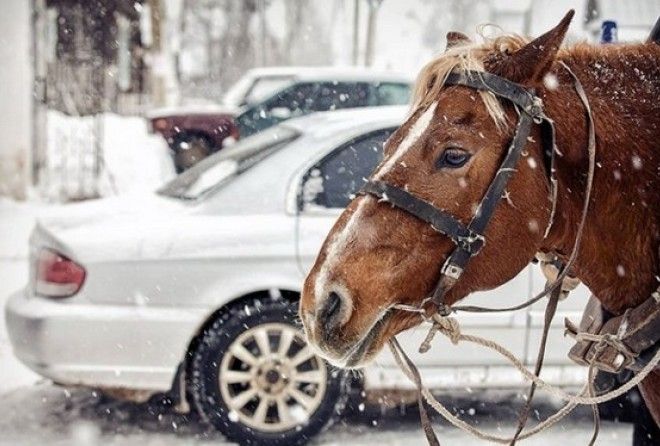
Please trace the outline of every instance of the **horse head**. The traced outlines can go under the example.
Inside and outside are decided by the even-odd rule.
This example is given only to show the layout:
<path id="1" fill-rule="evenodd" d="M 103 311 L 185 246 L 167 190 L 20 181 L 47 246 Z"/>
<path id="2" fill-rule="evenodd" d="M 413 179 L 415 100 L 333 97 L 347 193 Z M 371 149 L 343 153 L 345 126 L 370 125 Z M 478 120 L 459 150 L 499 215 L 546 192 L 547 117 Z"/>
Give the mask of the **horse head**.
<path id="1" fill-rule="evenodd" d="M 519 110 L 511 103 L 486 90 L 478 90 L 462 85 L 446 85 L 447 76 L 456 71 L 478 71 L 492 73 L 540 95 L 549 88 L 543 80 L 554 62 L 572 17 L 571 11 L 556 27 L 533 41 L 510 35 L 475 43 L 460 33 L 449 33 L 446 51 L 422 70 L 418 78 L 413 108 L 408 120 L 386 141 L 383 160 L 369 180 L 391 184 L 442 210 L 464 225 L 468 224 L 478 211 L 479 204 L 497 172 L 515 133 Z M 455 241 L 437 231 L 426 222 L 388 203 L 387 196 L 357 195 L 330 231 L 304 284 L 300 313 L 308 339 L 330 361 L 343 367 L 355 367 L 368 363 L 392 336 L 421 322 L 420 315 L 396 309 L 396 305 L 433 306 L 426 298 L 433 293 L 444 262 L 455 248 Z M 443 290 L 445 303 L 451 304 L 476 291 L 492 289 L 511 279 L 529 263 L 542 244 L 545 229 L 550 220 L 549 179 L 544 164 L 539 126 L 533 126 L 521 156 L 483 235 L 487 241 L 479 253 L 471 259 L 460 278 Z"/>

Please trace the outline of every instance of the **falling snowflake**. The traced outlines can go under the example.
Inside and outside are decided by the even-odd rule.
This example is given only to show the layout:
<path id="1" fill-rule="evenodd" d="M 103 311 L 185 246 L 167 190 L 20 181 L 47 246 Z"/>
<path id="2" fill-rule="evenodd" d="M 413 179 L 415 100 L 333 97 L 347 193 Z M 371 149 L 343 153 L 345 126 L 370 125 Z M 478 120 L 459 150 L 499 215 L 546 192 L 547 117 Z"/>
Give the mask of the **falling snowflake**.
<path id="1" fill-rule="evenodd" d="M 559 84 L 558 80 L 555 74 L 551 73 L 549 73 L 544 76 L 543 81 L 545 87 L 550 90 L 555 90 L 558 88 Z"/>
<path id="2" fill-rule="evenodd" d="M 617 275 L 620 277 L 624 277 L 626 274 L 625 268 L 620 264 L 618 264 L 616 268 Z"/>

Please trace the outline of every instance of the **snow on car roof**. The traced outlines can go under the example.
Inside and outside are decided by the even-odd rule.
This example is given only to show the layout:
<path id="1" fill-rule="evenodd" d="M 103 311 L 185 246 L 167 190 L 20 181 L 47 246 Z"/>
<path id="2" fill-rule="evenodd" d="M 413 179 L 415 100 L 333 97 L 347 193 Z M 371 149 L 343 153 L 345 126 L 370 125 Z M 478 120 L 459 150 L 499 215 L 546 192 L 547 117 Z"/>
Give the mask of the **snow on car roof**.
<path id="1" fill-rule="evenodd" d="M 399 82 L 410 83 L 413 77 L 402 73 L 390 71 L 381 71 L 367 68 L 353 67 L 322 66 L 316 67 L 292 66 L 276 66 L 272 67 L 255 68 L 248 70 L 247 75 L 255 78 L 262 77 L 270 77 L 287 76 L 294 77 L 300 80 L 349 80 L 375 82 L 380 81 Z"/>
<path id="2" fill-rule="evenodd" d="M 326 138 L 339 132 L 348 131 L 353 128 L 377 126 L 400 126 L 409 111 L 409 106 L 380 106 L 378 107 L 366 107 L 326 112 L 319 112 L 286 121 L 280 125 L 292 128 L 302 133 L 307 134 L 320 139 Z"/>

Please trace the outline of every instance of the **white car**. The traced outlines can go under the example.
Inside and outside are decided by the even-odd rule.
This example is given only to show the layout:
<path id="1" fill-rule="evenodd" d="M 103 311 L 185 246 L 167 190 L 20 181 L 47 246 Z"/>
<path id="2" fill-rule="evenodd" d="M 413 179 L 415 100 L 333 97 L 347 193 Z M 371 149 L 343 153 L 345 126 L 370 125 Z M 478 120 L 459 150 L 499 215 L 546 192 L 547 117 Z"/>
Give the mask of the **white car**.
<path id="1" fill-rule="evenodd" d="M 381 158 L 383 141 L 404 120 L 405 108 L 382 107 L 311 115 L 292 120 L 245 139 L 194 166 L 153 195 L 139 199 L 108 199 L 67 207 L 62 216 L 41 220 L 31 236 L 31 280 L 24 289 L 11 297 L 6 308 L 7 325 L 16 355 L 34 371 L 60 384 L 159 392 L 181 389 L 179 399 L 188 394 L 195 409 L 230 438 L 243 443 L 296 444 L 305 442 L 336 416 L 346 398 L 346 374 L 331 368 L 305 344 L 296 319 L 296 304 L 304 278 L 333 222 Z M 524 385 L 522 378 L 502 359 L 471 345 L 454 346 L 439 338 L 431 352 L 421 356 L 416 350 L 425 332 L 421 327 L 398 336 L 422 371 L 427 385 L 435 389 L 499 387 L 515 388 Z M 542 303 L 530 309 L 514 313 L 460 315 L 463 330 L 497 340 L 532 364 L 542 321 Z M 561 340 L 563 315 L 577 319 L 585 297 L 573 295 L 560 306 L 550 343 L 543 376 L 552 383 L 571 386 L 581 383 L 585 372 L 566 359 L 568 341 Z M 531 266 L 513 280 L 495 291 L 470 297 L 469 301 L 501 307 L 522 301 L 544 283 L 540 273 Z M 367 389 L 412 388 L 387 352 L 363 372 L 360 384 Z"/>

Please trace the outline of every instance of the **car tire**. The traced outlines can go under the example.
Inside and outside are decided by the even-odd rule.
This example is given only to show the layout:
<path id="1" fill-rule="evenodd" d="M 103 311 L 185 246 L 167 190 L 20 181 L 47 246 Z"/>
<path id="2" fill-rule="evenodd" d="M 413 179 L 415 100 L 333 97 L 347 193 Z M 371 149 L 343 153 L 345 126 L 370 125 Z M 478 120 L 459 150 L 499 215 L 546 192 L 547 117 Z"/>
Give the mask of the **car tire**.
<path id="1" fill-rule="evenodd" d="M 200 134 L 179 134 L 174 140 L 171 147 L 173 152 L 175 168 L 177 173 L 183 172 L 211 154 L 214 150 L 213 144 L 207 136 Z"/>
<path id="2" fill-rule="evenodd" d="M 243 445 L 303 445 L 328 426 L 342 413 L 347 397 L 345 372 L 334 369 L 314 353 L 305 342 L 297 320 L 297 304 L 268 298 L 263 300 L 256 299 L 239 306 L 232 306 L 218 316 L 203 332 L 196 347 L 190 353 L 188 372 L 189 393 L 195 407 L 203 419 L 219 430 L 230 440 Z"/>

